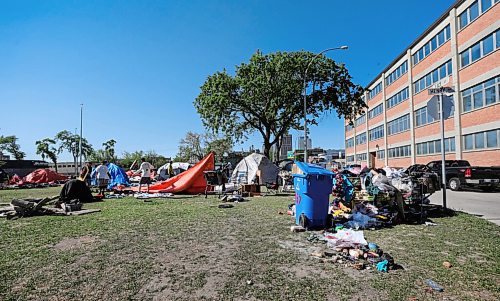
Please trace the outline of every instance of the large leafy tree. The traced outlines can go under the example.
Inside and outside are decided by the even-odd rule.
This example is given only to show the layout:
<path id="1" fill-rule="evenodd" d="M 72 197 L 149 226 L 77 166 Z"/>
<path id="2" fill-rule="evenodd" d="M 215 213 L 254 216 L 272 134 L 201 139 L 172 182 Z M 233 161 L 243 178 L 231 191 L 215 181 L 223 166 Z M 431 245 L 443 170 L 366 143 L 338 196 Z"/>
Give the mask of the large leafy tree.
<path id="1" fill-rule="evenodd" d="M 58 151 L 56 147 L 55 146 L 56 142 L 54 139 L 46 138 L 45 139 L 37 141 L 36 142 L 36 154 L 40 155 L 44 161 L 47 158 L 51 160 L 54 163 L 56 172 L 58 172 L 57 161 L 57 157 Z"/>
<path id="2" fill-rule="evenodd" d="M 168 159 L 152 150 L 145 152 L 141 150 L 140 151 L 128 152 L 124 152 L 121 159 L 119 160 L 121 165 L 125 168 L 136 169 L 140 166 L 141 162 L 141 158 L 143 158 L 157 168 L 167 163 Z"/>
<path id="3" fill-rule="evenodd" d="M 17 137 L 13 135 L 11 136 L 0 136 L 0 152 L 6 151 L 7 152 L 13 155 L 16 160 L 21 160 L 25 157 L 25 153 L 20 150 L 20 146 L 17 142 Z"/>
<path id="4" fill-rule="evenodd" d="M 250 59 L 249 63 L 243 63 L 236 67 L 235 75 L 231 76 L 224 70 L 209 76 L 201 88 L 201 92 L 194 102 L 195 107 L 200 115 L 205 126 L 215 133 L 222 133 L 226 136 L 232 137 L 235 142 L 245 139 L 248 134 L 257 131 L 263 137 L 264 155 L 269 156 L 271 148 L 281 136 L 291 129 L 300 129 L 304 114 L 303 97 L 304 78 L 307 85 L 307 92 L 306 99 L 308 124 L 317 124 L 320 117 L 324 114 L 336 112 L 339 117 L 344 117 L 351 122 L 366 106 L 361 97 L 364 91 L 362 87 L 353 83 L 348 71 L 344 65 L 324 56 L 315 57 L 314 53 L 302 51 L 296 52 L 278 52 L 265 55 L 258 50 Z M 304 75 L 307 67 L 308 73 Z"/>
<path id="5" fill-rule="evenodd" d="M 79 148 L 80 136 L 72 133 L 66 130 L 56 133 L 55 139 L 59 144 L 58 152 L 67 151 L 73 156 L 73 161 L 75 165 L 75 174 L 78 174 L 78 168 Z M 86 139 L 82 137 L 82 155 L 85 159 L 89 157 L 93 152 L 92 146 Z"/>

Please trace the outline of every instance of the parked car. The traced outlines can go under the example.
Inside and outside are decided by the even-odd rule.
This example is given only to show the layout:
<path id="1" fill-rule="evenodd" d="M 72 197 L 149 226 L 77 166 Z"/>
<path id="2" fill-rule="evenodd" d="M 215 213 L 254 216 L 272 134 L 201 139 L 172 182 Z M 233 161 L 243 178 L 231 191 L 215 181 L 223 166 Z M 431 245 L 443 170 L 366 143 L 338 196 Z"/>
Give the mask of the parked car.
<path id="1" fill-rule="evenodd" d="M 447 185 L 451 190 L 456 191 L 466 187 L 473 188 L 478 188 L 487 191 L 500 187 L 500 167 L 489 167 L 471 166 L 469 162 L 465 160 L 445 160 L 445 170 Z M 431 161 L 426 165 L 440 176 L 442 172 L 442 162 L 440 161 Z"/>

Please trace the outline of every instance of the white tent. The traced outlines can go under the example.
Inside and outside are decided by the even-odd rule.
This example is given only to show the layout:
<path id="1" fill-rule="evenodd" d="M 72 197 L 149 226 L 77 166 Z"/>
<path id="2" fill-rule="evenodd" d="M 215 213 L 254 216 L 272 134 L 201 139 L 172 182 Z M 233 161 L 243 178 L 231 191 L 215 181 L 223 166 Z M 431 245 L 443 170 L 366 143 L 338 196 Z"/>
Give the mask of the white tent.
<path id="1" fill-rule="evenodd" d="M 189 163 L 177 162 L 173 162 L 172 165 L 173 170 L 175 175 L 179 174 L 184 171 L 188 169 L 189 169 L 190 165 Z M 166 173 L 170 164 L 171 163 L 167 163 L 165 164 L 159 168 L 157 172 L 160 177 L 165 178 L 166 178 Z"/>
<path id="2" fill-rule="evenodd" d="M 279 169 L 276 165 L 271 162 L 268 158 L 261 154 L 253 153 L 242 160 L 237 164 L 232 173 L 231 180 L 232 183 L 241 184 L 250 184 L 254 183 L 256 184 L 276 183 Z M 258 183 L 256 180 L 256 176 L 259 176 Z"/>

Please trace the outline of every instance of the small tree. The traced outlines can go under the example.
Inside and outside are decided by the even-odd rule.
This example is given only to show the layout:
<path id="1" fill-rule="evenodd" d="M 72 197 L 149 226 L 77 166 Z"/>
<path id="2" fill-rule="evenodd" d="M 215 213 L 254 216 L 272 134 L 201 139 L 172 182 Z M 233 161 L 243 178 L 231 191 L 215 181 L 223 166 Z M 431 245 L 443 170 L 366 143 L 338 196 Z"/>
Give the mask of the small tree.
<path id="1" fill-rule="evenodd" d="M 56 135 L 55 139 L 59 144 L 58 153 L 59 153 L 65 150 L 69 152 L 73 157 L 75 168 L 75 175 L 79 174 L 78 173 L 78 166 L 79 148 L 80 136 L 72 133 L 66 130 L 60 132 Z M 85 159 L 89 157 L 93 152 L 92 145 L 88 143 L 87 139 L 82 137 L 81 142 L 82 140 L 82 155 Z"/>
<path id="2" fill-rule="evenodd" d="M 110 139 L 112 140 L 109 140 L 104 143 L 103 144 L 104 150 L 107 156 L 108 160 L 109 161 L 114 162 L 116 159 L 115 154 L 115 150 L 114 145 L 115 147 L 116 142 L 114 139 Z"/>
<path id="3" fill-rule="evenodd" d="M 58 172 L 57 161 L 57 155 L 58 151 L 55 147 L 56 142 L 55 141 L 55 140 L 49 138 L 45 138 L 45 139 L 37 141 L 36 142 L 37 149 L 35 153 L 41 156 L 44 161 L 46 159 L 44 158 L 48 158 L 54 163 L 55 169 L 55 171 Z"/>
<path id="4" fill-rule="evenodd" d="M 203 136 L 200 134 L 192 132 L 188 132 L 185 137 L 180 140 L 178 153 L 176 157 L 179 161 L 189 162 L 202 160 L 205 155 L 205 152 L 203 148 Z"/>
<path id="5" fill-rule="evenodd" d="M 13 136 L 0 136 L 0 152 L 6 151 L 7 152 L 13 155 L 16 160 L 21 160 L 25 157 L 25 153 L 20 150 L 20 145 L 16 143 L 18 139 L 16 136 L 12 135 Z"/>

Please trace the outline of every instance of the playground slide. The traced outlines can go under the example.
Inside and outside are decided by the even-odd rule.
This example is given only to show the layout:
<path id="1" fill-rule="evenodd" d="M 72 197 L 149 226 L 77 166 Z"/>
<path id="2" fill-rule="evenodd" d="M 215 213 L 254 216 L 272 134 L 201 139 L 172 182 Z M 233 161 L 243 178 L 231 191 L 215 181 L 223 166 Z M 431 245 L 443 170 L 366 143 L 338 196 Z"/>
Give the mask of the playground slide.
<path id="1" fill-rule="evenodd" d="M 204 176 L 203 171 L 214 170 L 215 166 L 215 161 L 214 154 L 210 153 L 203 159 L 191 168 L 180 174 L 157 184 L 150 186 L 149 192 L 152 193 L 162 192 L 169 193 L 186 193 L 191 194 L 204 193 L 206 186 L 206 182 Z M 132 191 L 138 191 L 138 187 L 133 187 Z M 144 184 L 142 191 L 146 190 Z"/>

